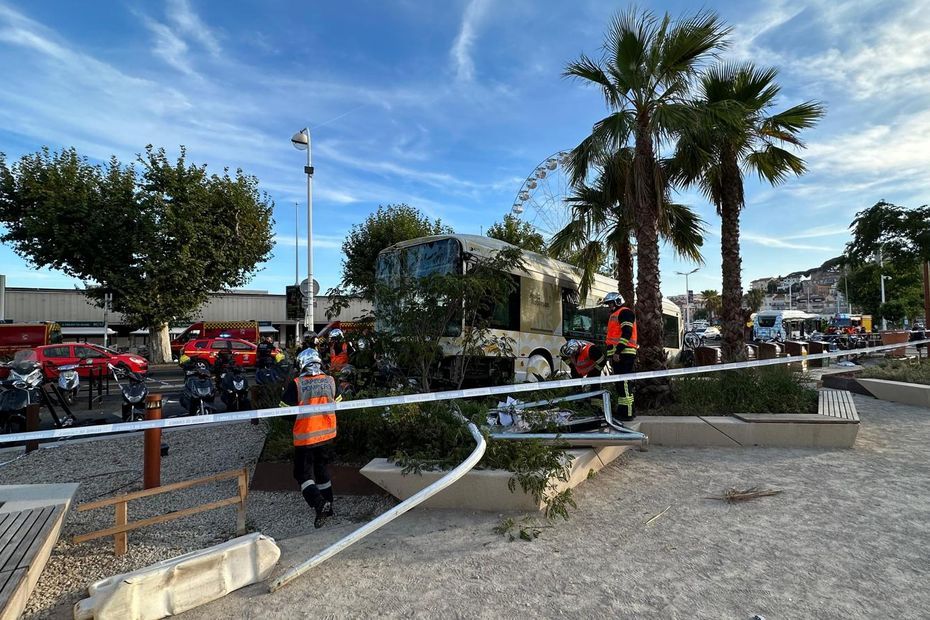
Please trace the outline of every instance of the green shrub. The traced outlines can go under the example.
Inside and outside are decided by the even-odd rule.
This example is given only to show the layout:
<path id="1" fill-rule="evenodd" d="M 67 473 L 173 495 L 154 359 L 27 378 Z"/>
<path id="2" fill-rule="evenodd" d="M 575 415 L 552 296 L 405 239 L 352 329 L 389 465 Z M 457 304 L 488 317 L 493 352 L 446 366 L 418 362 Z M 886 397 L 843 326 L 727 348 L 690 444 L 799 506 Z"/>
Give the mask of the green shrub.
<path id="1" fill-rule="evenodd" d="M 803 379 L 800 374 L 785 367 L 762 367 L 764 368 L 718 372 L 705 375 L 691 375 L 671 380 L 672 403 L 647 413 L 659 415 L 723 415 L 737 413 L 815 413 L 817 409 L 817 392 L 803 384 Z"/>
<path id="2" fill-rule="evenodd" d="M 864 378 L 871 378 L 919 384 L 930 385 L 930 362 L 919 360 L 914 361 L 906 360 L 885 360 L 878 365 L 865 368 L 858 376 Z"/>

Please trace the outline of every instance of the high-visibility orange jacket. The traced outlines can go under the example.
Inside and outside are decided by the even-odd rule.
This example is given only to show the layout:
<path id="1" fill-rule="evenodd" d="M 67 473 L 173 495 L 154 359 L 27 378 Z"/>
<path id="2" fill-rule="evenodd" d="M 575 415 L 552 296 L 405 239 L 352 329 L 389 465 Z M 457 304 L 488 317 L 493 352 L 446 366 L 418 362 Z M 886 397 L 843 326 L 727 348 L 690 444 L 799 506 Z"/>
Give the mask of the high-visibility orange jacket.
<path id="1" fill-rule="evenodd" d="M 621 348 L 634 351 L 638 348 L 637 339 L 637 328 L 633 311 L 629 308 L 625 307 L 621 307 L 611 314 L 608 321 L 606 343 L 609 348 L 623 347 Z"/>
<path id="2" fill-rule="evenodd" d="M 319 444 L 335 439 L 337 432 L 336 412 L 319 412 L 299 415 L 293 427 L 293 446 L 310 446 Z M 307 405 L 331 403 L 335 401 L 335 380 L 330 376 L 322 374 L 309 376 L 301 376 L 294 379 L 299 399 L 298 405 Z"/>
<path id="3" fill-rule="evenodd" d="M 573 364 L 576 372 L 583 377 L 590 373 L 596 367 L 596 360 L 592 358 L 591 351 L 594 346 L 591 342 L 583 342 L 578 351 L 573 361 Z"/>
<path id="4" fill-rule="evenodd" d="M 334 373 L 341 371 L 344 366 L 349 365 L 349 347 L 347 343 L 342 343 L 342 353 L 336 353 L 337 346 L 335 342 L 330 345 L 329 370 Z"/>

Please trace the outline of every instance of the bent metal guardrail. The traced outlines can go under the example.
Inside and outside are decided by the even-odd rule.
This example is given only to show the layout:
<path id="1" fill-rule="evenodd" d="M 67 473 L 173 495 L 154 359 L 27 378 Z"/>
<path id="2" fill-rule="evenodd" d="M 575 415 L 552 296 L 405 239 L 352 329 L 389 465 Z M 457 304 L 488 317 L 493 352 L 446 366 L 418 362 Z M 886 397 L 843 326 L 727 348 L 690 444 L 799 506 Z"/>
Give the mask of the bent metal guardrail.
<path id="1" fill-rule="evenodd" d="M 304 562 L 292 567 L 270 584 L 268 592 L 274 592 L 309 570 L 380 528 L 449 486 L 466 474 L 482 459 L 487 446 L 485 439 L 474 423 L 468 421 L 459 414 L 460 419 L 466 424 L 477 445 L 468 458 L 444 476 L 393 508 L 338 541 Z"/>
<path id="2" fill-rule="evenodd" d="M 28 441 L 115 434 L 157 428 L 175 428 L 304 414 L 380 407 L 506 395 L 543 390 L 561 389 L 603 385 L 616 382 L 658 378 L 666 378 L 786 364 L 895 350 L 920 344 L 930 344 L 930 339 L 887 345 L 852 351 L 842 351 L 791 357 L 749 361 L 715 365 L 640 372 L 626 374 L 476 388 L 353 400 L 334 403 L 276 408 L 156 420 L 95 425 L 0 435 L 0 445 Z"/>

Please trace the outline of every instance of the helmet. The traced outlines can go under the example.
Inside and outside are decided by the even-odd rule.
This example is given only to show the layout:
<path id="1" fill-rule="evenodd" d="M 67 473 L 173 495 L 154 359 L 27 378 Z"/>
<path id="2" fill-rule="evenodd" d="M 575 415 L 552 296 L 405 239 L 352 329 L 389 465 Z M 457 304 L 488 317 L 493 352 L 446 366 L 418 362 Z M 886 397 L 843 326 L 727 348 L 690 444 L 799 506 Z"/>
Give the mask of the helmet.
<path id="1" fill-rule="evenodd" d="M 574 339 L 570 339 L 562 346 L 560 350 L 560 354 L 562 358 L 569 358 L 573 357 L 577 354 L 581 347 L 581 341 Z"/>
<path id="2" fill-rule="evenodd" d="M 344 337 L 343 331 L 338 328 L 334 328 L 329 332 L 329 336 L 331 340 L 342 340 Z"/>
<path id="3" fill-rule="evenodd" d="M 619 306 L 625 302 L 619 292 L 609 292 L 599 303 L 599 305 L 610 305 Z"/>
<path id="4" fill-rule="evenodd" d="M 285 358 L 285 354 L 280 351 L 279 351 L 275 354 L 274 359 L 276 363 L 281 363 Z"/>
<path id="5" fill-rule="evenodd" d="M 355 374 L 355 370 L 353 366 L 347 364 L 340 370 L 339 375 L 341 379 L 346 380 L 351 380 Z"/>
<path id="6" fill-rule="evenodd" d="M 315 349 L 309 348 L 298 354 L 297 359 L 297 363 L 298 367 L 301 372 L 309 372 L 313 374 L 317 374 L 321 371 L 322 361 L 320 355 Z"/>
<path id="7" fill-rule="evenodd" d="M 187 364 L 190 360 L 189 356 L 185 354 L 182 354 L 179 358 L 179 365 L 183 365 Z"/>

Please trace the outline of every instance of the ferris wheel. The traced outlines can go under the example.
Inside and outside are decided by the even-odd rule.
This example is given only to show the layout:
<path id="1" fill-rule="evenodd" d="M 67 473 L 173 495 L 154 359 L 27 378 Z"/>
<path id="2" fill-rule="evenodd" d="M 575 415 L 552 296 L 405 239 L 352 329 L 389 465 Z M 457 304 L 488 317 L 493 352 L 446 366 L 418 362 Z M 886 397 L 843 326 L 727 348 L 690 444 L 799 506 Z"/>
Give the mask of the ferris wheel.
<path id="1" fill-rule="evenodd" d="M 529 176 L 523 181 L 512 206 L 512 213 L 528 223 L 549 242 L 555 234 L 564 228 L 571 220 L 571 209 L 567 201 L 571 188 L 567 169 L 570 155 L 568 151 L 558 151 L 540 162 Z"/>

